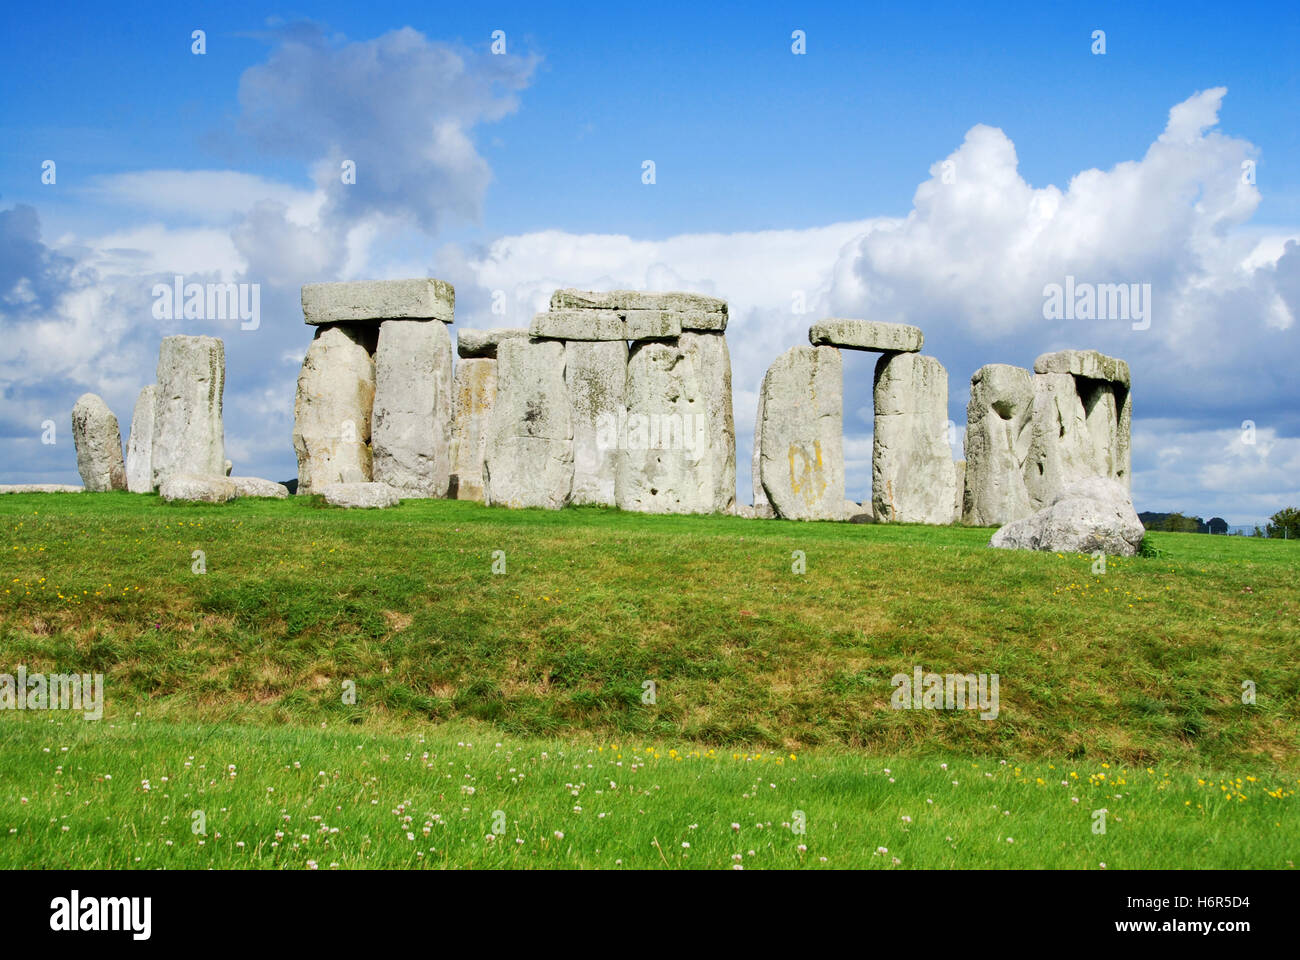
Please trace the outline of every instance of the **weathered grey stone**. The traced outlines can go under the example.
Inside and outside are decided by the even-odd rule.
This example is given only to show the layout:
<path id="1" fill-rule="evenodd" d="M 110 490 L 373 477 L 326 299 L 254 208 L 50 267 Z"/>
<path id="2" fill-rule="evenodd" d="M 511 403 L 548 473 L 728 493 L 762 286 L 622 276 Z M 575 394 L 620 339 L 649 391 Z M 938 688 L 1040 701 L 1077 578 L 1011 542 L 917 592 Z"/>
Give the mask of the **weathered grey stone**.
<path id="1" fill-rule="evenodd" d="M 369 482 L 372 478 L 371 417 L 375 388 L 374 363 L 358 329 L 348 325 L 336 325 L 320 328 L 304 359 L 297 383 L 293 440 L 298 462 L 299 495 L 318 492 L 317 487 L 329 484 Z"/>
<path id="2" fill-rule="evenodd" d="M 445 324 L 410 320 L 386 320 L 380 325 L 378 343 L 374 357 L 375 387 L 371 425 L 372 471 L 373 481 L 387 483 L 409 497 L 445 497 L 449 487 L 453 381 L 451 340 Z"/>
<path id="3" fill-rule="evenodd" d="M 223 476 L 230 477 L 233 472 L 233 462 L 227 458 L 224 462 L 223 471 Z"/>
<path id="4" fill-rule="evenodd" d="M 453 323 L 455 296 L 453 285 L 430 277 L 414 279 L 307 284 L 302 287 L 301 299 L 305 322 L 311 326 L 340 322 L 378 322 L 389 319 L 436 320 Z"/>
<path id="5" fill-rule="evenodd" d="M 955 476 L 955 493 L 953 523 L 961 523 L 963 518 L 964 498 L 964 487 L 967 462 L 963 460 L 954 462 Z"/>
<path id="6" fill-rule="evenodd" d="M 873 476 L 873 514 L 878 522 L 951 523 L 956 495 L 955 469 L 947 439 L 947 372 L 936 358 L 913 353 L 884 353 L 877 362 L 874 387 Z"/>
<path id="7" fill-rule="evenodd" d="M 842 358 L 836 347 L 795 346 L 777 358 L 765 374 L 761 394 L 759 420 L 755 430 L 759 435 L 759 475 L 766 497 L 778 516 L 786 519 L 835 520 L 841 517 L 845 496 L 842 426 L 843 414 Z"/>
<path id="8" fill-rule="evenodd" d="M 731 363 L 725 336 L 721 332 L 701 331 L 684 331 L 678 342 L 680 349 L 691 358 L 704 395 L 705 413 L 708 418 L 707 434 L 713 495 L 712 512 L 733 513 L 736 501 L 736 454 Z"/>
<path id="9" fill-rule="evenodd" d="M 518 507 L 544 507 L 558 510 L 568 502 L 573 482 L 573 437 L 571 409 L 564 377 L 564 343 L 545 340 L 506 339 L 499 344 L 497 366 L 497 397 L 491 413 L 485 451 L 484 470 L 486 503 Z"/>
<path id="10" fill-rule="evenodd" d="M 397 489 L 380 482 L 346 482 L 327 484 L 317 490 L 329 505 L 346 508 L 382 508 L 395 506 L 400 502 L 401 494 Z"/>
<path id="11" fill-rule="evenodd" d="M 760 385 L 754 429 L 751 460 L 751 477 L 753 506 L 756 516 L 767 514 L 774 517 L 775 512 L 762 485 L 761 452 L 763 422 L 765 418 L 765 392 Z"/>
<path id="12" fill-rule="evenodd" d="M 127 489 L 119 425 L 116 417 L 98 395 L 86 393 L 77 400 L 72 412 L 72 432 L 79 473 L 88 492 L 99 492 Z"/>
<path id="13" fill-rule="evenodd" d="M 708 513 L 720 509 L 716 465 L 710 447 L 709 397 L 698 366 L 701 348 L 684 349 L 678 341 L 658 342 L 636 342 L 630 353 L 628 367 L 626 428 L 619 440 L 624 448 L 619 464 L 617 490 L 618 506 L 623 510 L 653 513 Z"/>
<path id="14" fill-rule="evenodd" d="M 453 419 L 450 452 L 452 467 L 448 496 L 456 499 L 484 501 L 483 469 L 489 420 L 497 396 L 497 360 L 485 358 L 462 359 L 455 367 L 453 395 Z"/>
<path id="15" fill-rule="evenodd" d="M 1127 488 L 1119 481 L 1106 477 L 1090 477 L 1070 484 L 1054 496 L 1050 504 L 1030 517 L 1015 521 L 999 529 L 990 540 L 990 546 L 999 548 L 1040 550 L 1091 554 L 1098 550 L 1108 555 L 1132 556 L 1139 550 L 1145 531 L 1133 507 Z"/>
<path id="16" fill-rule="evenodd" d="M 224 341 L 210 336 L 167 336 L 161 341 L 156 376 L 155 408 L 151 452 L 151 485 L 156 488 L 172 473 L 219 477 L 224 475 L 223 399 L 225 375 Z"/>
<path id="17" fill-rule="evenodd" d="M 127 449 L 126 462 L 127 489 L 133 493 L 150 493 L 153 489 L 152 462 L 152 448 L 156 402 L 156 385 L 151 384 L 141 389 L 134 406 Z"/>
<path id="18" fill-rule="evenodd" d="M 529 331 L 532 337 L 581 341 L 647 340 L 676 338 L 681 332 L 681 315 L 673 312 L 646 310 L 589 310 L 565 309 L 536 314 Z"/>
<path id="19" fill-rule="evenodd" d="M 0 484 L 0 494 L 52 493 L 80 493 L 84 491 L 84 487 L 64 484 Z"/>
<path id="20" fill-rule="evenodd" d="M 283 499 L 289 496 L 288 489 L 283 484 L 256 477 L 243 477 L 227 476 L 227 480 L 234 485 L 237 497 L 258 497 Z"/>
<path id="21" fill-rule="evenodd" d="M 1025 468 L 1031 445 L 1034 404 L 1034 377 L 1027 369 L 1004 364 L 990 364 L 978 369 L 971 379 L 971 391 L 967 409 L 965 488 L 962 521 L 974 525 L 1001 525 L 1030 515 L 1034 511 L 1026 483 Z"/>
<path id="22" fill-rule="evenodd" d="M 1062 373 L 1121 384 L 1126 388 L 1130 386 L 1130 368 L 1124 360 L 1107 356 L 1095 350 L 1076 350 L 1070 349 L 1040 355 L 1035 361 L 1034 372 L 1039 374 Z"/>
<path id="23" fill-rule="evenodd" d="M 618 443 L 618 426 L 620 415 L 624 414 L 628 367 L 628 349 L 626 341 L 568 342 L 565 348 L 565 379 L 572 410 L 573 454 L 573 479 L 570 502 L 577 505 L 615 505 L 619 458 L 623 455 Z"/>
<path id="24" fill-rule="evenodd" d="M 504 339 L 529 337 L 529 330 L 521 328 L 496 328 L 486 330 L 462 329 L 457 332 L 457 353 L 462 358 L 496 358 L 499 343 Z"/>
<path id="25" fill-rule="evenodd" d="M 168 501 L 190 501 L 216 503 L 224 503 L 238 496 L 237 486 L 229 479 L 223 476 L 179 473 L 169 473 L 160 484 L 159 493 L 162 499 Z"/>
<path id="26" fill-rule="evenodd" d="M 550 306 L 552 310 L 578 309 L 668 311 L 693 315 L 693 322 L 707 325 L 690 329 L 725 330 L 728 308 L 725 300 L 692 293 L 621 290 L 602 292 L 569 289 L 556 290 L 551 299 Z"/>
<path id="27" fill-rule="evenodd" d="M 827 319 L 812 324 L 809 330 L 809 340 L 814 345 L 828 345 L 845 348 L 881 352 L 919 352 L 924 344 L 924 335 L 920 328 L 911 325 L 852 319 Z"/>

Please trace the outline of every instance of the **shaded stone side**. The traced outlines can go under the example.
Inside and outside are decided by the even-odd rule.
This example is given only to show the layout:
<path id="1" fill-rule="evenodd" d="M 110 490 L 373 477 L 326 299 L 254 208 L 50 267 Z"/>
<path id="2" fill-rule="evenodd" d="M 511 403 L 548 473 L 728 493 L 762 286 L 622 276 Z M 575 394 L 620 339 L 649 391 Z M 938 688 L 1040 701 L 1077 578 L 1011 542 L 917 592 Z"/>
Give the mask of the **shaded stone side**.
<path id="1" fill-rule="evenodd" d="M 351 325 L 337 324 L 321 327 L 306 354 L 297 383 L 293 442 L 298 461 L 298 494 L 310 494 L 329 484 L 370 482 L 372 478 L 371 419 L 375 390 L 375 367 L 363 333 Z"/>
<path id="2" fill-rule="evenodd" d="M 484 501 L 483 470 L 488 421 L 497 396 L 497 361 L 493 358 L 471 358 L 459 361 L 455 368 L 453 396 L 453 420 L 450 450 L 452 465 L 448 496 L 455 499 Z"/>
<path id="3" fill-rule="evenodd" d="M 577 505 L 615 505 L 618 465 L 622 452 L 619 448 L 617 428 L 620 416 L 625 412 L 629 349 L 625 341 L 587 342 L 572 341 L 565 344 L 565 380 L 572 409 L 574 474 L 570 501 Z"/>
<path id="4" fill-rule="evenodd" d="M 156 402 L 156 385 L 151 384 L 141 389 L 133 409 L 126 459 L 127 489 L 133 493 L 152 493 L 152 447 Z"/>

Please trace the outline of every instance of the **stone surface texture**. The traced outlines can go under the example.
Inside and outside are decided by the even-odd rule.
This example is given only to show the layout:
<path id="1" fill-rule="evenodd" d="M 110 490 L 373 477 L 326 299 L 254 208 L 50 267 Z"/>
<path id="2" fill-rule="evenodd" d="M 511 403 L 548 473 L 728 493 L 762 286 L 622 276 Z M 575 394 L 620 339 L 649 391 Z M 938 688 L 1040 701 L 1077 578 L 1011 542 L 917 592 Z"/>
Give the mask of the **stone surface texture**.
<path id="1" fill-rule="evenodd" d="M 451 324 L 454 316 L 455 293 L 452 284 L 432 278 L 307 284 L 302 287 L 301 300 L 305 322 L 309 325 L 331 324 L 340 322 L 377 323 L 390 319 L 436 320 Z"/>
<path id="2" fill-rule="evenodd" d="M 873 474 L 873 513 L 877 522 L 901 522 L 939 524 L 951 524 L 956 496 L 956 471 L 947 439 L 947 372 L 936 358 L 913 353 L 884 353 L 877 362 L 874 389 Z"/>
<path id="3" fill-rule="evenodd" d="M 328 484 L 369 482 L 372 478 L 371 417 L 375 391 L 375 366 L 361 333 L 352 325 L 333 325 L 320 328 L 304 359 L 297 384 L 293 441 L 298 461 L 298 493 L 303 495 L 319 492 L 314 488 Z"/>
<path id="4" fill-rule="evenodd" d="M 565 343 L 551 340 L 509 339 L 501 342 L 498 349 L 497 396 L 489 421 L 484 467 L 486 503 L 517 507 L 542 507 L 559 510 L 569 502 L 574 473 L 572 411 L 564 376 Z"/>
<path id="5" fill-rule="evenodd" d="M 446 497 L 451 474 L 450 449 L 453 396 L 453 368 L 451 339 L 445 324 L 402 319 L 382 321 L 374 357 L 375 385 L 371 421 L 372 477 L 375 482 L 387 483 L 409 497 Z"/>
<path id="6" fill-rule="evenodd" d="M 213 337 L 177 335 L 164 338 L 161 343 L 157 368 L 154 417 L 150 461 L 153 487 L 157 487 L 172 473 L 219 477 L 224 475 L 224 445 L 223 402 L 225 375 L 225 354 L 223 341 Z"/>
<path id="7" fill-rule="evenodd" d="M 1114 478 L 1096 476 L 1074 482 L 1055 495 L 1049 505 L 1031 516 L 1003 526 L 991 538 L 990 547 L 1090 554 L 1099 551 L 1108 555 L 1131 556 L 1139 551 L 1145 532 L 1132 504 L 1128 489 Z"/>
<path id="8" fill-rule="evenodd" d="M 77 400 L 72 412 L 72 431 L 78 470 L 87 492 L 103 492 L 128 489 L 119 425 L 116 417 L 100 397 L 92 393 L 85 393 Z"/>

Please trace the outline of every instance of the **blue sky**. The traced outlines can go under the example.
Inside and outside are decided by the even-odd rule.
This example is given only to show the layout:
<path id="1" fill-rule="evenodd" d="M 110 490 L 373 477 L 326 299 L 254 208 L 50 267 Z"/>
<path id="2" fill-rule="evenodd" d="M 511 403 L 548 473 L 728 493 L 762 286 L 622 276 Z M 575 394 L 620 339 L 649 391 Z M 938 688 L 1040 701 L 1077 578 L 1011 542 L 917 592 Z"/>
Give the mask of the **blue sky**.
<path id="1" fill-rule="evenodd" d="M 918 321 L 950 374 L 950 415 L 962 425 L 968 376 L 983 362 L 1031 364 L 1036 353 L 1062 346 L 1096 347 L 1130 359 L 1135 377 L 1135 496 L 1139 509 L 1179 509 L 1249 523 L 1300 497 L 1300 393 L 1291 374 L 1299 254 L 1286 256 L 1286 240 L 1300 236 L 1299 15 L 1294 4 L 998 5 L 824 5 L 813 11 L 778 5 L 312 4 L 309 8 L 238 2 L 208 5 L 6 7 L 0 32 L 0 213 L 30 207 L 39 229 L 14 214 L 0 257 L 0 324 L 13 330 L 0 361 L 0 480 L 76 480 L 71 448 L 32 446 L 41 410 L 62 423 L 80 391 L 102 392 L 126 425 L 134 392 L 149 381 L 158 338 L 181 329 L 154 329 L 143 306 L 154 274 L 207 271 L 262 283 L 267 325 L 255 334 L 229 333 L 227 438 L 243 471 L 280 479 L 294 472 L 282 407 L 309 334 L 294 314 L 297 287 L 308 280 L 429 273 L 458 283 L 458 324 L 491 326 L 490 291 L 510 288 L 522 323 L 547 286 L 676 282 L 728 296 L 735 316 L 731 331 L 743 493 L 754 393 L 765 366 L 822 315 Z M 1122 326 L 1054 331 L 1035 315 L 1030 291 L 1065 269 L 1100 281 L 1154 282 L 1160 314 L 1145 339 Z M 865 357 L 849 359 L 845 430 L 852 451 L 870 436 L 868 372 Z M 1045 261 L 1023 251 L 1025 208 L 1053 200 L 1055 186 L 1071 213 L 1031 245 L 1056 252 Z M 979 173 L 955 206 L 918 198 L 948 157 Z M 345 195 L 322 184 L 320 165 L 339 156 L 360 156 L 360 190 Z M 1223 87 L 1194 104 L 1188 146 L 1149 154 L 1169 127 L 1171 108 Z M 1240 157 L 1256 161 L 1254 192 L 1224 200 Z M 1239 451 L 1232 446 L 1242 420 L 1254 419 L 1264 442 Z M 814 314 L 790 317 L 791 291 L 807 289 Z M 215 187 L 211 173 L 244 174 L 239 191 Z M 492 30 L 506 31 L 507 57 L 489 55 Z M 206 30 L 207 54 L 190 54 L 190 31 Z M 40 184 L 40 163 L 57 161 L 57 185 Z M 850 491 L 862 495 L 862 462 L 850 462 Z M 791 54 L 792 30 L 807 32 L 807 54 Z M 451 141 L 427 150 L 432 129 L 451 130 Z M 1106 31 L 1106 55 L 1090 52 L 1095 29 Z M 640 182 L 645 159 L 656 162 L 656 184 Z M 259 201 L 302 207 L 284 217 Z M 978 124 L 1002 133 L 968 140 Z"/>

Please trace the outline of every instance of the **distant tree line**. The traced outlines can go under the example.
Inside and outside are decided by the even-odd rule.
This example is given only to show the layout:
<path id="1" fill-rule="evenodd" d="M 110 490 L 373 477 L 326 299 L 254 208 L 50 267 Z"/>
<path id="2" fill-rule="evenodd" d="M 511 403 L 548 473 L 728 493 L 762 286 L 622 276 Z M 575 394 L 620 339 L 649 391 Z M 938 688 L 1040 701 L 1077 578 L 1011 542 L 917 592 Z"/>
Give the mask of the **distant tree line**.
<path id="1" fill-rule="evenodd" d="M 1228 533 L 1228 523 L 1223 518 L 1213 517 L 1208 522 L 1199 517 L 1188 516 L 1180 512 L 1167 513 L 1151 512 L 1144 512 L 1137 514 L 1146 530 L 1224 535 Z"/>
<path id="2" fill-rule="evenodd" d="M 1213 517 L 1208 522 L 1199 517 L 1186 515 L 1180 512 L 1165 513 L 1148 511 L 1137 514 L 1146 530 L 1224 535 L 1229 533 L 1229 526 L 1223 518 Z M 1255 526 L 1254 536 L 1281 539 L 1300 539 L 1300 509 L 1289 507 L 1275 513 L 1265 527 Z"/>

